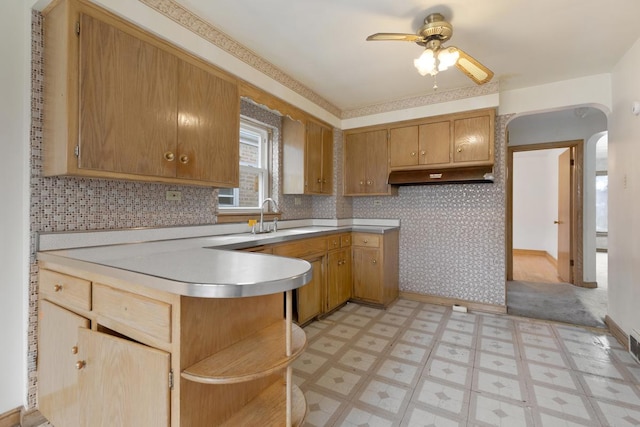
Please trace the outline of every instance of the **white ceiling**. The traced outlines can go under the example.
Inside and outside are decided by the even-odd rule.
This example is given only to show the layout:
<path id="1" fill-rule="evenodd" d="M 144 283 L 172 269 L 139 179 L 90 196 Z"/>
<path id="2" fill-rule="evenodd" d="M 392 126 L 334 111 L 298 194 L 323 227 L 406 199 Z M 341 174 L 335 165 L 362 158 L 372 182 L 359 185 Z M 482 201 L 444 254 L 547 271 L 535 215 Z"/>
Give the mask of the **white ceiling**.
<path id="1" fill-rule="evenodd" d="M 461 0 L 449 0 L 446 4 L 424 0 L 177 0 L 185 7 L 323 97 L 343 111 L 399 99 L 433 93 L 433 78 L 420 76 L 412 64 L 424 49 L 412 42 L 366 42 L 365 37 L 376 32 L 415 32 L 429 13 L 441 12 L 454 28 L 453 38 L 445 45 L 457 46 L 493 70 L 502 91 L 608 72 L 640 36 L 640 0 Z M 439 91 L 472 86 L 473 82 L 453 67 L 437 76 Z"/>

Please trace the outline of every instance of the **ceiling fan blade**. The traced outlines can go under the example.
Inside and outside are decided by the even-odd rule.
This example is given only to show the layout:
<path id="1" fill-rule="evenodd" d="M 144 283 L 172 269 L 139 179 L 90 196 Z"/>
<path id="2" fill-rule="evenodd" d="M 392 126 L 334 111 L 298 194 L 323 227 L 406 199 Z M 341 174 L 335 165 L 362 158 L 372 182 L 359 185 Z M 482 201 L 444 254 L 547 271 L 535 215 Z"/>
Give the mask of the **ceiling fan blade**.
<path id="1" fill-rule="evenodd" d="M 480 63 L 475 59 L 457 47 L 456 49 L 459 53 L 459 57 L 456 63 L 456 67 L 479 85 L 489 82 L 492 78 L 494 74 L 492 71 Z"/>
<path id="2" fill-rule="evenodd" d="M 367 37 L 366 41 L 407 41 L 414 42 L 422 40 L 423 38 L 422 36 L 414 34 L 402 33 L 376 33 Z"/>

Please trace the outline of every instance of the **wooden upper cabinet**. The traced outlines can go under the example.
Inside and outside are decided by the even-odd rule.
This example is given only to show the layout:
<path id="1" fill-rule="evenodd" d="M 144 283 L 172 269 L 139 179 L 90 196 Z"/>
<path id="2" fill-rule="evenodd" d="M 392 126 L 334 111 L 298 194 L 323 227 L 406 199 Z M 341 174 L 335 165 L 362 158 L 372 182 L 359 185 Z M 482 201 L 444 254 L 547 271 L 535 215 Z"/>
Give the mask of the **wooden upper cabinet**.
<path id="1" fill-rule="evenodd" d="M 441 168 L 468 166 L 492 165 L 494 161 L 493 153 L 495 110 L 491 109 L 474 111 L 421 119 L 401 124 L 392 124 L 389 129 L 389 154 L 390 168 L 396 170 L 403 170 Z"/>
<path id="2" fill-rule="evenodd" d="M 450 162 L 451 156 L 451 147 L 450 143 L 451 137 L 450 122 L 447 121 L 425 124 L 419 126 L 419 154 L 420 164 L 427 165 L 431 165 L 446 164 Z"/>
<path id="3" fill-rule="evenodd" d="M 180 61 L 178 71 L 178 130 L 176 159 L 177 163 L 177 177 L 182 178 L 214 182 L 222 187 L 237 187 L 239 183 L 239 95 L 236 83 L 185 61 Z"/>
<path id="4" fill-rule="evenodd" d="M 326 126 L 308 119 L 304 123 L 287 117 L 283 119 L 283 175 L 284 181 L 283 190 L 284 194 L 296 194 L 329 195 L 333 194 L 333 130 Z"/>
<path id="5" fill-rule="evenodd" d="M 176 173 L 176 163 L 164 159 L 164 153 L 175 151 L 177 128 L 177 93 L 176 89 L 178 58 L 92 17 L 83 14 L 80 19 L 80 109 L 79 168 L 131 174 L 173 177 Z"/>
<path id="6" fill-rule="evenodd" d="M 474 163 L 483 162 L 489 162 L 493 163 L 493 118 L 488 115 L 463 118 L 454 120 L 454 163 L 463 163 L 470 162 Z"/>
<path id="7" fill-rule="evenodd" d="M 391 187 L 387 184 L 389 155 L 387 145 L 387 129 L 349 133 L 345 135 L 344 158 L 344 195 L 391 195 Z"/>
<path id="8" fill-rule="evenodd" d="M 80 0 L 65 0 L 54 3 L 44 11 L 45 41 L 44 175 L 69 175 L 229 187 L 237 186 L 239 178 L 239 96 L 237 80 L 223 72 L 135 26 L 88 2 Z"/>

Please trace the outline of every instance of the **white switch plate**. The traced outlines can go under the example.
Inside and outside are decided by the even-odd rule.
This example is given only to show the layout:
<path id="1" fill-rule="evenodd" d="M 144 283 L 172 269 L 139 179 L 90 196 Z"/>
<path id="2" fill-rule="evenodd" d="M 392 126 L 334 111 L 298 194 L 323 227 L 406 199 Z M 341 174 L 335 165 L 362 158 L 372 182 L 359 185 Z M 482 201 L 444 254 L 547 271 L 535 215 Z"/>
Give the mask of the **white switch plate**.
<path id="1" fill-rule="evenodd" d="M 179 191 L 166 191 L 166 200 L 169 201 L 181 201 L 181 192 Z"/>

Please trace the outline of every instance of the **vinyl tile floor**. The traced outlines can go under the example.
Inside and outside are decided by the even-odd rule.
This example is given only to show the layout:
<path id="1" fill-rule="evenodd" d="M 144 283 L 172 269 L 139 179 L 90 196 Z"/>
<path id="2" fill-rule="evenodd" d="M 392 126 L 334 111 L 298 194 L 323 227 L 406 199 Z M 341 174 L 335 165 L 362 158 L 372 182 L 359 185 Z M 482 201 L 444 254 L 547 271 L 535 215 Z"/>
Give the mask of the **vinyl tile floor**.
<path id="1" fill-rule="evenodd" d="M 308 407 L 304 426 L 466 426 L 539 427 L 600 426 L 640 426 L 640 366 L 611 335 L 603 330 L 502 315 L 453 312 L 450 307 L 437 306 L 400 298 L 385 310 L 350 303 L 328 317 L 310 324 L 304 328 L 308 338 L 308 348 L 293 364 L 294 380 L 305 394 Z"/>

